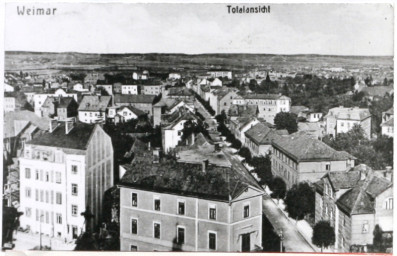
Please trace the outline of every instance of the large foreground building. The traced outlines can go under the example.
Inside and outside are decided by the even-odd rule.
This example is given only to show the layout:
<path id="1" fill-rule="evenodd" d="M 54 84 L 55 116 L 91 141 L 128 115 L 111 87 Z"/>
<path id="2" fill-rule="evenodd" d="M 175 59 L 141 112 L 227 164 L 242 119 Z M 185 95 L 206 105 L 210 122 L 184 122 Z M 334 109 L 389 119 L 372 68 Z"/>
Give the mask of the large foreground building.
<path id="1" fill-rule="evenodd" d="M 230 167 L 213 165 L 211 161 L 205 160 L 200 163 L 184 163 L 169 159 L 159 159 L 156 151 L 144 150 L 139 154 L 131 165 L 125 165 L 121 167 L 121 173 L 125 172 L 120 183 L 120 235 L 121 251 L 170 251 L 174 250 L 193 251 L 252 251 L 262 247 L 262 201 L 263 191 L 258 184 Z"/>
<path id="2" fill-rule="evenodd" d="M 29 227 L 32 232 L 41 232 L 46 235 L 60 237 L 69 240 L 76 239 L 85 229 L 84 217 L 80 214 L 88 209 L 94 215 L 92 225 L 99 223 L 102 213 L 102 199 L 105 191 L 113 186 L 113 148 L 110 138 L 99 125 L 92 125 L 68 121 L 64 123 L 57 123 L 54 119 L 50 124 L 50 131 L 26 143 L 23 155 L 19 158 L 20 166 L 20 208 L 24 213 L 20 219 L 20 226 L 25 228 Z"/>

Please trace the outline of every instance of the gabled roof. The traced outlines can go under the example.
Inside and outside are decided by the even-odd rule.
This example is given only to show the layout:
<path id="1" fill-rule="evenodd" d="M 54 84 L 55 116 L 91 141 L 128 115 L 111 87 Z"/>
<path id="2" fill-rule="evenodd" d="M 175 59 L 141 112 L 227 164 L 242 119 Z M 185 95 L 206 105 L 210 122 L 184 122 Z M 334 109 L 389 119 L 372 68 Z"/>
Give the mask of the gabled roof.
<path id="1" fill-rule="evenodd" d="M 143 111 L 132 106 L 123 106 L 119 108 L 117 112 L 121 111 L 126 108 L 133 112 L 135 115 L 140 116 L 142 116 L 148 114 Z"/>
<path id="2" fill-rule="evenodd" d="M 272 141 L 272 145 L 276 147 L 293 158 L 297 161 L 309 161 L 313 160 L 328 161 L 336 161 L 341 160 L 356 159 L 355 157 L 343 151 L 337 151 L 321 141 L 313 138 L 307 135 L 296 134 L 292 134 L 288 136 L 284 136 L 276 138 Z"/>
<path id="3" fill-rule="evenodd" d="M 114 97 L 114 102 L 117 103 L 143 103 L 152 104 L 155 98 L 155 96 L 153 95 L 141 95 L 123 94 L 115 94 Z"/>
<path id="4" fill-rule="evenodd" d="M 163 129 L 172 129 L 176 126 L 175 125 L 179 124 L 180 121 L 185 120 L 196 120 L 198 119 L 194 114 L 189 111 L 187 111 L 183 113 L 179 112 L 179 117 L 177 118 L 171 123 L 166 127 Z"/>
<path id="5" fill-rule="evenodd" d="M 84 96 L 79 106 L 78 110 L 81 111 L 101 111 L 105 112 L 107 107 L 110 105 L 111 101 L 111 96 L 91 96 L 88 95 Z"/>
<path id="6" fill-rule="evenodd" d="M 384 113 L 394 115 L 394 107 L 391 107 L 391 108 L 384 112 Z"/>
<path id="7" fill-rule="evenodd" d="M 381 126 L 385 126 L 394 127 L 394 118 L 392 118 L 387 121 L 382 123 Z"/>
<path id="8" fill-rule="evenodd" d="M 67 134 L 65 134 L 65 123 L 61 123 L 53 132 L 47 132 L 27 142 L 26 144 L 46 146 L 62 148 L 73 149 L 86 150 L 93 131 L 96 125 L 92 124 L 76 123 L 72 130 Z"/>

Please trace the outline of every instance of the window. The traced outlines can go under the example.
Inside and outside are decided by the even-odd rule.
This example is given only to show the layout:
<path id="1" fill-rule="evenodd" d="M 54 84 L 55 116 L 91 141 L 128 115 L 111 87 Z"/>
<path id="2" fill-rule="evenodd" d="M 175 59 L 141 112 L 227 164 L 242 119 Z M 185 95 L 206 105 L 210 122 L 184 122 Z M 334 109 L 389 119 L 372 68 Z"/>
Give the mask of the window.
<path id="1" fill-rule="evenodd" d="M 209 237 L 208 243 L 209 249 L 214 250 L 216 250 L 216 233 L 212 232 L 209 232 L 209 236 L 208 239 Z"/>
<path id="2" fill-rule="evenodd" d="M 216 220 L 216 206 L 214 205 L 210 205 L 209 210 L 209 219 Z"/>
<path id="3" fill-rule="evenodd" d="M 26 217 L 31 217 L 31 208 L 26 208 L 25 211 Z"/>
<path id="4" fill-rule="evenodd" d="M 342 223 L 344 227 L 346 224 L 346 217 L 347 216 L 343 215 L 343 218 Z"/>
<path id="5" fill-rule="evenodd" d="M 62 224 L 62 215 L 60 214 L 56 214 L 56 223 L 58 224 Z"/>
<path id="6" fill-rule="evenodd" d="M 184 244 L 185 240 L 185 228 L 183 227 L 177 227 L 177 240 L 178 244 Z"/>
<path id="7" fill-rule="evenodd" d="M 43 202 L 44 200 L 44 191 L 42 190 L 40 190 L 40 202 Z"/>
<path id="8" fill-rule="evenodd" d="M 61 182 L 61 173 L 60 172 L 56 172 L 56 176 L 55 174 L 56 178 L 55 176 L 56 180 L 56 183 L 60 184 Z"/>
<path id="9" fill-rule="evenodd" d="M 132 206 L 136 207 L 137 205 L 137 193 L 132 193 Z"/>
<path id="10" fill-rule="evenodd" d="M 137 234 L 137 219 L 131 219 L 131 234 Z"/>
<path id="11" fill-rule="evenodd" d="M 49 172 L 46 172 L 45 179 L 46 182 L 49 182 Z"/>
<path id="12" fill-rule="evenodd" d="M 78 206 L 76 205 L 72 205 L 72 216 L 77 216 L 78 212 Z"/>
<path id="13" fill-rule="evenodd" d="M 72 184 L 72 195 L 77 196 L 78 194 L 78 185 L 76 184 Z"/>
<path id="14" fill-rule="evenodd" d="M 35 179 L 38 180 L 39 180 L 39 170 L 36 170 L 36 175 Z"/>
<path id="15" fill-rule="evenodd" d="M 369 226 L 368 221 L 364 221 L 363 225 L 362 226 L 362 233 L 368 233 L 369 229 Z"/>
<path id="16" fill-rule="evenodd" d="M 157 197 L 154 201 L 154 210 L 156 211 L 160 211 L 160 199 L 158 198 Z"/>
<path id="17" fill-rule="evenodd" d="M 329 171 L 330 169 L 330 164 L 326 164 L 325 167 L 326 167 L 326 171 Z"/>
<path id="18" fill-rule="evenodd" d="M 28 198 L 32 197 L 31 196 L 31 189 L 27 187 L 25 190 L 25 196 Z"/>
<path id="19" fill-rule="evenodd" d="M 71 167 L 72 171 L 72 174 L 77 174 L 78 173 L 78 169 L 76 165 L 72 165 Z"/>
<path id="20" fill-rule="evenodd" d="M 181 201 L 179 201 L 178 204 L 178 214 L 180 215 L 184 215 L 185 213 L 185 202 Z"/>
<path id="21" fill-rule="evenodd" d="M 249 211 L 249 205 L 245 205 L 244 208 L 244 218 L 245 218 L 249 217 L 250 211 L 249 213 L 250 209 Z"/>
<path id="22" fill-rule="evenodd" d="M 393 199 L 391 196 L 389 199 L 388 197 L 385 201 L 385 209 L 389 210 L 393 209 Z"/>
<path id="23" fill-rule="evenodd" d="M 136 245 L 131 245 L 130 247 L 130 251 L 137 251 L 138 249 Z"/>
<path id="24" fill-rule="evenodd" d="M 36 209 L 36 221 L 39 221 L 40 217 L 39 211 L 40 210 Z"/>
<path id="25" fill-rule="evenodd" d="M 45 191 L 45 202 L 48 203 L 49 203 L 49 191 Z"/>
<path id="26" fill-rule="evenodd" d="M 160 223 L 154 223 L 154 238 L 160 239 Z"/>
<path id="27" fill-rule="evenodd" d="M 31 172 L 30 168 L 25 168 L 25 177 L 26 179 L 30 179 L 31 177 Z"/>
<path id="28" fill-rule="evenodd" d="M 39 192 L 36 188 L 35 193 L 35 200 L 38 201 L 39 201 Z"/>
<path id="29" fill-rule="evenodd" d="M 56 204 L 62 204 L 62 194 L 58 192 L 56 194 Z"/>

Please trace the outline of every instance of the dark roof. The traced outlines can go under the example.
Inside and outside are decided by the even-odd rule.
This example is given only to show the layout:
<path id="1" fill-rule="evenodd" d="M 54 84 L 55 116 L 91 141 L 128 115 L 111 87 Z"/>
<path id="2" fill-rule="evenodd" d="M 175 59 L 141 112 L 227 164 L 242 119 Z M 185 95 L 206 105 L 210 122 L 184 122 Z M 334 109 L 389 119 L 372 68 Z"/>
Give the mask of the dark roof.
<path id="1" fill-rule="evenodd" d="M 111 96 L 91 96 L 87 95 L 85 96 L 84 96 L 79 106 L 78 110 L 81 111 L 106 111 L 106 108 L 110 105 L 111 101 Z"/>
<path id="2" fill-rule="evenodd" d="M 394 118 L 392 118 L 387 121 L 382 123 L 381 126 L 387 126 L 394 127 Z"/>
<path id="3" fill-rule="evenodd" d="M 338 200 L 337 203 L 338 206 L 352 215 L 355 214 L 363 214 L 374 213 L 374 200 L 366 193 L 365 193 L 361 187 L 356 187 L 344 193 Z"/>
<path id="4" fill-rule="evenodd" d="M 269 128 L 269 127 L 262 123 L 258 123 L 251 128 L 246 132 L 245 131 L 245 135 L 257 144 L 260 145 L 265 145 L 270 144 L 273 140 L 281 135 L 287 135 L 288 131 L 284 130 L 276 131 L 272 129 Z"/>
<path id="5" fill-rule="evenodd" d="M 95 126 L 94 124 L 76 123 L 72 130 L 67 134 L 65 134 L 65 123 L 60 123 L 56 129 L 52 133 L 48 132 L 45 133 L 40 136 L 35 138 L 27 143 L 28 144 L 55 147 L 73 149 L 85 150 L 90 139 Z"/>
<path id="6" fill-rule="evenodd" d="M 157 164 L 145 164 L 147 165 L 138 164 L 124 165 L 126 172 L 120 181 L 120 185 L 138 189 L 160 192 L 161 193 L 175 193 L 184 196 L 191 196 L 208 199 L 224 201 L 228 202 L 237 197 L 250 185 L 248 181 L 236 171 L 227 167 L 221 167 L 210 164 L 206 167 L 206 171 L 203 173 L 202 164 L 181 163 L 174 160 L 164 160 Z"/>
<path id="7" fill-rule="evenodd" d="M 16 136 L 15 132 L 17 132 L 15 129 L 15 121 L 19 121 L 26 122 L 26 126 L 29 122 L 30 123 L 34 125 L 43 131 L 48 130 L 49 126 L 49 119 L 45 117 L 40 117 L 38 116 L 33 112 L 26 110 L 24 110 L 20 111 L 8 112 L 4 114 L 4 119 L 3 130 L 4 138 Z"/>
<path id="8" fill-rule="evenodd" d="M 124 107 L 120 107 L 118 111 L 120 111 L 125 108 L 129 109 L 131 111 L 138 116 L 142 116 L 148 114 L 143 111 L 132 106 L 122 106 Z"/>
<path id="9" fill-rule="evenodd" d="M 194 95 L 188 88 L 184 87 L 176 87 L 174 88 L 169 88 L 168 96 L 192 96 Z"/>
<path id="10" fill-rule="evenodd" d="M 256 105 L 231 105 L 231 106 L 228 111 L 228 115 L 231 116 L 257 116 L 258 110 L 258 106 Z"/>
<path id="11" fill-rule="evenodd" d="M 119 94 L 115 94 L 114 97 L 114 102 L 117 103 L 145 103 L 152 104 L 154 100 L 155 96 L 153 95 L 141 95 Z"/>
<path id="12" fill-rule="evenodd" d="M 355 157 L 343 151 L 337 151 L 329 146 L 323 142 L 306 135 L 296 134 L 292 134 L 288 136 L 282 136 L 278 137 L 273 140 L 272 145 L 289 155 L 297 161 L 322 160 L 335 161 L 342 160 L 355 159 Z"/>
<path id="13" fill-rule="evenodd" d="M 360 181 L 360 171 L 351 171 L 347 172 L 333 171 L 335 172 L 330 172 L 326 174 L 328 177 L 332 186 L 335 190 L 346 189 L 353 188 L 351 187 L 357 186 L 357 185 Z"/>

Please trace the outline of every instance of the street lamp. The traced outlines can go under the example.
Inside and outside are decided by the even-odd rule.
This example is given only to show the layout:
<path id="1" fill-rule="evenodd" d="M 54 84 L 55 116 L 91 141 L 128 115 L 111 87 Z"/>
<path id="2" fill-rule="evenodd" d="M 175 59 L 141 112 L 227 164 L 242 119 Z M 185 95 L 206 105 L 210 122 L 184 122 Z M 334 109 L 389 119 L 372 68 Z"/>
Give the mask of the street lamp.
<path id="1" fill-rule="evenodd" d="M 280 230 L 278 236 L 279 234 L 280 242 L 280 252 L 283 252 L 283 238 L 284 240 L 283 232 L 284 231 Z"/>

